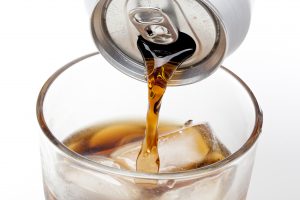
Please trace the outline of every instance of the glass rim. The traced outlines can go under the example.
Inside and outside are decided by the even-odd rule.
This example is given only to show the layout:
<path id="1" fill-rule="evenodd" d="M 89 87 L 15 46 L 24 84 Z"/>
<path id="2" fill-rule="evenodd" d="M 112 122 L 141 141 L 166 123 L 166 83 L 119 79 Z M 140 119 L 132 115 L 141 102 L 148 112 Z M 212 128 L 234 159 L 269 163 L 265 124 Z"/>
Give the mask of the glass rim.
<path id="1" fill-rule="evenodd" d="M 262 127 L 263 121 L 263 114 L 261 109 L 258 103 L 256 98 L 251 90 L 246 84 L 243 80 L 242 80 L 230 70 L 222 66 L 220 68 L 230 75 L 241 84 L 248 94 L 253 104 L 255 111 L 255 124 L 251 134 L 247 141 L 236 151 L 232 154 L 223 160 L 207 166 L 191 170 L 184 171 L 180 172 L 162 173 L 155 174 L 138 172 L 115 168 L 103 165 L 87 158 L 71 150 L 67 147 L 54 136 L 48 127 L 44 117 L 43 107 L 44 103 L 44 100 L 48 90 L 56 79 L 61 74 L 66 70 L 76 64 L 84 60 L 94 56 L 99 55 L 99 52 L 95 52 L 81 57 L 74 60 L 64 66 L 56 71 L 45 83 L 42 88 L 39 94 L 36 107 L 36 111 L 38 122 L 44 134 L 56 148 L 66 156 L 81 165 L 95 171 L 108 174 L 133 178 L 142 179 L 156 180 L 185 179 L 196 177 L 206 176 L 226 167 L 230 166 L 232 163 L 240 158 L 250 150 L 255 144 L 260 135 Z"/>

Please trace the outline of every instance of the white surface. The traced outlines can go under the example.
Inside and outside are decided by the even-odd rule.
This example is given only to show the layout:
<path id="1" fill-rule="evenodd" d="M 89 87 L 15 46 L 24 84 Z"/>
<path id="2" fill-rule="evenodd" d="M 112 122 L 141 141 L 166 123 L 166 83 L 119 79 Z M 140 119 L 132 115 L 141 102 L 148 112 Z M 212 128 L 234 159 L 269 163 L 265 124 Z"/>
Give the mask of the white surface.
<path id="1" fill-rule="evenodd" d="M 57 69 L 73 59 L 96 50 L 89 34 L 88 17 L 85 12 L 83 0 L 76 1 L 72 0 L 1 0 L 0 5 L 0 150 L 1 154 L 0 167 L 0 198 L 7 200 L 27 199 L 34 200 L 43 199 L 40 161 L 39 156 L 38 137 L 41 132 L 38 126 L 35 115 L 35 102 L 40 88 L 45 80 Z M 296 0 L 257 0 L 255 5 L 252 25 L 248 36 L 240 48 L 230 57 L 225 61 L 225 65 L 231 69 L 248 83 L 257 97 L 264 112 L 264 124 L 263 133 L 260 139 L 256 162 L 251 185 L 249 192 L 248 200 L 261 200 L 265 199 L 280 200 L 284 199 L 293 200 L 298 200 L 300 196 L 299 184 L 300 180 L 300 144 L 300 128 L 299 124 L 300 116 L 300 57 L 299 53 L 300 45 L 300 2 Z"/>

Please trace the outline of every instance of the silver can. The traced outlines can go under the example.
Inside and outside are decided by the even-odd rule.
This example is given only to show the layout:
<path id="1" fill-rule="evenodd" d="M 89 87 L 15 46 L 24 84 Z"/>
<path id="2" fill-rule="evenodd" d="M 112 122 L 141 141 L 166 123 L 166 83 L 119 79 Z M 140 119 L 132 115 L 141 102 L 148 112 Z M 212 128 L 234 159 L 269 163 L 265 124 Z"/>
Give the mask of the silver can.
<path id="1" fill-rule="evenodd" d="M 165 16 L 178 30 L 191 36 L 195 41 L 197 46 L 196 51 L 193 56 L 186 61 L 178 68 L 168 85 L 181 85 L 193 83 L 201 80 L 207 77 L 215 71 L 221 64 L 225 58 L 237 49 L 244 39 L 249 29 L 251 14 L 252 0 L 152 0 L 85 0 L 91 17 L 91 29 L 94 41 L 97 47 L 102 54 L 111 64 L 122 72 L 130 76 L 139 80 L 145 81 L 145 68 L 143 63 L 143 59 L 136 45 L 137 39 L 141 32 L 131 21 L 132 13 L 136 13 L 137 8 L 144 11 L 148 9 L 150 14 L 153 10 L 157 11 L 147 23 L 158 23 L 157 19 Z M 157 10 L 164 14 L 159 15 Z"/>

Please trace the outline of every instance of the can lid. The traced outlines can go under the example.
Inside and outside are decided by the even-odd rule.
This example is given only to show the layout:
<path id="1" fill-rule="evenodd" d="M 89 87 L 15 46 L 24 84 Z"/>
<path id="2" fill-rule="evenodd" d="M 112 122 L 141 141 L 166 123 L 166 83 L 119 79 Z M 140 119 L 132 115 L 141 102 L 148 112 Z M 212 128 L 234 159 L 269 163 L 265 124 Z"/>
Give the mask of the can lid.
<path id="1" fill-rule="evenodd" d="M 143 59 L 137 47 L 137 39 L 141 32 L 133 22 L 132 18 L 135 17 L 137 21 L 149 19 L 149 15 L 140 15 L 140 10 L 147 11 L 147 8 L 151 14 L 151 20 L 148 25 L 140 28 L 144 28 L 147 34 L 149 27 L 158 32 L 164 32 L 164 25 L 161 18 L 165 18 L 171 26 L 171 29 L 175 27 L 179 30 L 191 36 L 196 43 L 196 51 L 193 56 L 183 63 L 175 73 L 168 85 L 180 85 L 189 84 L 203 79 L 211 74 L 220 64 L 223 59 L 226 52 L 226 31 L 221 21 L 213 8 L 198 0 L 166 0 L 162 1 L 136 0 L 100 0 L 96 6 L 93 12 L 91 20 L 91 29 L 95 43 L 102 54 L 112 65 L 124 73 L 139 80 L 145 81 L 145 68 L 143 63 Z M 176 33 L 171 32 L 170 37 L 162 39 L 156 35 L 147 38 L 157 43 L 166 44 L 170 43 L 176 39 Z"/>

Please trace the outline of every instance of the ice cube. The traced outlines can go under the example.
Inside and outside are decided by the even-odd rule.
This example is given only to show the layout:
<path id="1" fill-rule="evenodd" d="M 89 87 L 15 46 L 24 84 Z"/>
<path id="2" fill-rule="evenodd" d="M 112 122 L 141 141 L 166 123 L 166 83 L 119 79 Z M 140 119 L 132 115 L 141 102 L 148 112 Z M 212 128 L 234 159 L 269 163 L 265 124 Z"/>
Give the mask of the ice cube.
<path id="1" fill-rule="evenodd" d="M 202 124 L 186 127 L 184 127 L 178 131 L 166 134 L 159 137 L 158 148 L 160 159 L 160 172 L 171 172 L 187 170 L 197 168 L 201 166 L 210 164 L 219 160 L 224 159 L 229 153 L 221 143 L 216 139 L 211 130 L 207 124 Z M 119 148 L 111 154 L 111 158 L 119 164 L 123 168 L 134 171 L 136 170 L 136 159 L 140 150 L 141 142 L 130 143 Z"/>
<path id="2" fill-rule="evenodd" d="M 58 163 L 57 170 L 57 178 L 56 183 L 60 183 L 53 186 L 55 188 L 57 199 L 79 200 L 89 200 L 110 199 L 119 200 L 136 199 L 140 199 L 140 191 L 134 184 L 132 180 L 111 175 L 86 169 L 81 166 L 78 166 L 71 162 L 66 161 L 62 161 Z M 91 159 L 98 159 L 98 161 L 102 163 L 103 160 L 95 157 Z M 108 158 L 105 163 L 110 165 L 111 163 Z M 63 185 L 65 187 L 60 187 Z"/>

